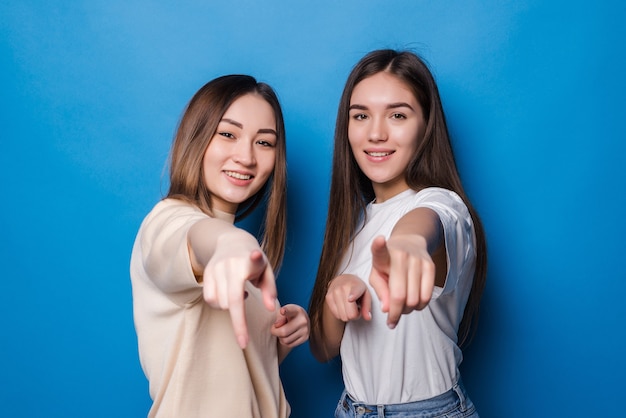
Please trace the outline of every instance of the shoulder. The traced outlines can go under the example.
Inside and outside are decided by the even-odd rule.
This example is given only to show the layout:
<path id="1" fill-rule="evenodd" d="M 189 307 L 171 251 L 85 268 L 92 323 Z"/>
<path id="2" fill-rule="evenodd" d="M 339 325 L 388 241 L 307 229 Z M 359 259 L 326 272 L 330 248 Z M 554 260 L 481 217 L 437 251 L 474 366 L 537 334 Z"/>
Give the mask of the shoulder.
<path id="1" fill-rule="evenodd" d="M 415 208 L 424 207 L 431 209 L 436 212 L 444 226 L 449 223 L 457 224 L 459 222 L 467 227 L 472 228 L 473 222 L 469 210 L 465 203 L 458 194 L 451 190 L 438 187 L 430 187 L 421 190 L 415 193 L 413 204 Z"/>
<path id="2" fill-rule="evenodd" d="M 167 198 L 162 200 L 156 204 L 143 221 L 141 228 L 143 230 L 160 230 L 172 228 L 178 228 L 188 223 L 194 223 L 202 219 L 210 217 L 192 204 L 176 199 Z"/>
<path id="3" fill-rule="evenodd" d="M 184 214 L 192 214 L 196 213 L 203 214 L 203 212 L 196 206 L 188 202 L 182 200 L 171 198 L 165 198 L 157 203 L 152 209 L 151 214 L 171 213 Z"/>
<path id="4" fill-rule="evenodd" d="M 460 204 L 465 206 L 465 204 L 457 193 L 451 190 L 439 187 L 427 187 L 414 194 L 415 200 L 419 202 L 440 202 L 440 203 L 453 205 Z"/>
<path id="5" fill-rule="evenodd" d="M 414 200 L 416 207 L 420 207 L 424 206 L 449 210 L 469 215 L 469 211 L 465 203 L 457 193 L 448 189 L 437 187 L 428 187 L 415 193 Z"/>
<path id="6" fill-rule="evenodd" d="M 198 207 L 190 203 L 178 199 L 166 198 L 157 203 L 153 208 L 148 216 L 158 217 L 159 216 L 196 216 L 209 217 L 204 213 Z"/>

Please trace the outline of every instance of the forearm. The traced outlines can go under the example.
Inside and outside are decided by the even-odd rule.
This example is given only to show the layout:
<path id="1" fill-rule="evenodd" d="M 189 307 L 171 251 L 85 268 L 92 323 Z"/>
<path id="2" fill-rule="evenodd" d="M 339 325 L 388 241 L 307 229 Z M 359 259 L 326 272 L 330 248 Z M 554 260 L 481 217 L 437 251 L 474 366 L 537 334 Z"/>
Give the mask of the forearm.
<path id="1" fill-rule="evenodd" d="M 197 277 L 201 277 L 206 266 L 218 247 L 222 250 L 228 251 L 230 247 L 235 251 L 247 250 L 251 251 L 261 249 L 256 238 L 246 231 L 236 227 L 230 223 L 217 219 L 205 219 L 194 224 L 188 232 L 187 241 L 191 264 L 194 273 Z"/>
<path id="2" fill-rule="evenodd" d="M 277 341 L 277 349 L 278 363 L 281 364 L 284 359 L 285 359 L 292 349 L 291 347 L 284 345 L 279 341 Z"/>
<path id="3" fill-rule="evenodd" d="M 311 330 L 310 343 L 311 350 L 316 359 L 321 362 L 326 362 L 339 355 L 340 351 L 341 342 L 345 328 L 345 322 L 338 319 L 331 313 L 326 303 L 324 303 L 322 318 L 324 332 L 322 336 L 322 330 L 318 327 Z"/>
<path id="4" fill-rule="evenodd" d="M 440 248 L 444 244 L 443 229 L 440 219 L 436 212 L 428 208 L 417 208 L 404 215 L 396 224 L 393 229 L 389 240 L 396 238 L 402 239 L 413 238 L 424 238 L 428 253 L 432 254 Z"/>

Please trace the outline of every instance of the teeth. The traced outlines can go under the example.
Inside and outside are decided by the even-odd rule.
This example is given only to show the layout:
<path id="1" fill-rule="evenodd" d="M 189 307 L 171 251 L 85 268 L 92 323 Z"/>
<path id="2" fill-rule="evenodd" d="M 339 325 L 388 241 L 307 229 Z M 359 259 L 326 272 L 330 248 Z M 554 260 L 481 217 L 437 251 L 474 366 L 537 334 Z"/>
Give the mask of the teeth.
<path id="1" fill-rule="evenodd" d="M 367 154 L 373 157 L 382 157 L 387 156 L 391 154 L 390 152 L 368 152 Z"/>
<path id="2" fill-rule="evenodd" d="M 246 175 L 231 171 L 226 171 L 225 173 L 229 176 L 234 178 L 243 180 L 247 180 L 251 178 L 251 175 Z"/>

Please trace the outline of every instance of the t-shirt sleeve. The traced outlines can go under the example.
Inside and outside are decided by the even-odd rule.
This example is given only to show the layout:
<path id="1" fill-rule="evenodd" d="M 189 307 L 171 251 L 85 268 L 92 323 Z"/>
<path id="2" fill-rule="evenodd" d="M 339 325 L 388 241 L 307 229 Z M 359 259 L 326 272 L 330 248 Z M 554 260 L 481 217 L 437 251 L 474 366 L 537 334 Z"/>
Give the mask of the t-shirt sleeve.
<path id="1" fill-rule="evenodd" d="M 182 202 L 163 201 L 156 205 L 143 222 L 138 235 L 138 244 L 141 250 L 141 261 L 146 274 L 150 281 L 164 293 L 176 293 L 200 287 L 194 275 L 192 270 L 187 241 L 187 234 L 192 225 L 201 220 L 208 218 L 205 214 Z"/>
<path id="2" fill-rule="evenodd" d="M 475 255 L 475 233 L 472 218 L 466 205 L 457 194 L 449 190 L 438 188 L 428 188 L 417 195 L 419 202 L 417 207 L 428 207 L 437 213 L 443 226 L 448 266 L 448 270 L 444 288 L 435 288 L 434 297 L 447 293 L 457 288 L 460 277 L 466 277 L 466 269 L 474 269 Z"/>

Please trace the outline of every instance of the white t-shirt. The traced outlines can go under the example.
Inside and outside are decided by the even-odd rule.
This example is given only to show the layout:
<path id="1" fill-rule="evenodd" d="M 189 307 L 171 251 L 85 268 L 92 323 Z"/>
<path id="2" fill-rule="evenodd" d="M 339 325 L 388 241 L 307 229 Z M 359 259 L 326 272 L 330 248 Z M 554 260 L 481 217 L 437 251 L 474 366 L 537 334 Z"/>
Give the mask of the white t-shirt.
<path id="1" fill-rule="evenodd" d="M 276 318 L 276 312 L 270 312 L 264 307 L 260 290 L 247 283 L 248 296 L 245 301 L 246 318 L 250 340 L 244 351 L 237 344 L 228 311 L 211 308 L 203 299 L 202 287 L 197 281 L 192 271 L 187 242 L 187 234 L 192 225 L 201 220 L 212 219 L 192 205 L 175 199 L 165 199 L 157 204 L 144 220 L 137 235 L 132 254 L 130 270 L 133 295 L 134 318 L 141 364 L 149 383 L 149 389 L 153 404 L 148 417 L 245 417 L 254 418 L 277 417 L 286 418 L 290 412 L 279 376 L 277 353 L 277 338 L 270 334 L 270 328 Z M 216 211 L 216 217 L 231 223 L 235 216 Z"/>
<path id="2" fill-rule="evenodd" d="M 339 272 L 354 274 L 366 282 L 372 297 L 372 321 L 361 320 L 347 322 L 341 345 L 341 355 L 344 383 L 347 390 L 356 400 L 370 404 L 392 404 L 412 402 L 431 398 L 449 390 L 459 379 L 458 367 L 462 360 L 462 353 L 457 344 L 457 332 L 471 288 L 475 266 L 475 237 L 473 223 L 467 207 L 456 193 L 442 188 L 426 188 L 419 192 L 409 189 L 380 204 L 369 204 L 367 208 L 366 223 L 356 236 L 343 261 Z M 372 259 L 370 247 L 374 238 L 380 235 L 389 237 L 394 226 L 403 215 L 418 207 L 428 207 L 437 213 L 443 226 L 448 264 L 448 271 L 444 287 L 435 287 L 432 299 L 425 309 L 401 316 L 396 328 L 391 331 L 386 324 L 387 314 L 382 312 L 379 300 L 369 282 Z"/>

